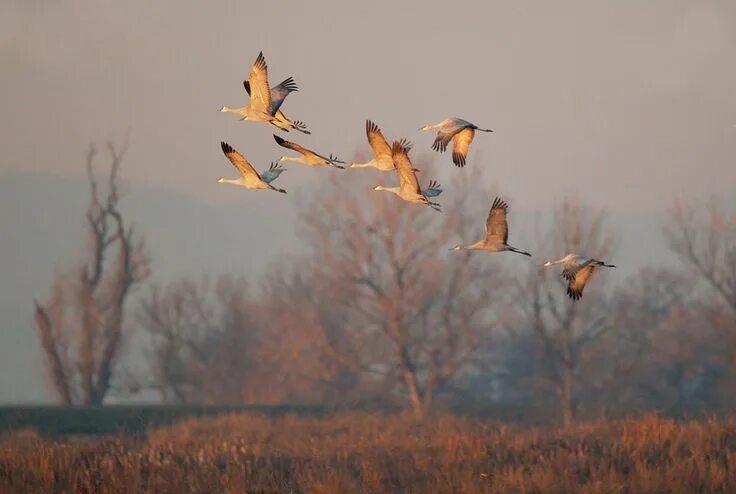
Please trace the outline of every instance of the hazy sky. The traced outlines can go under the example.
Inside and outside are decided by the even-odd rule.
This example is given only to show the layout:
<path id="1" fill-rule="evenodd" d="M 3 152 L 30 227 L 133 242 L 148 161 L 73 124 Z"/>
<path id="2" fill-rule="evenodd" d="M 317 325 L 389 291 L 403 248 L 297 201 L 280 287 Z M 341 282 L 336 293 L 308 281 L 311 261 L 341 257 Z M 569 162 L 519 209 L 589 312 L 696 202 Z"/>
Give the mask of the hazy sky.
<path id="1" fill-rule="evenodd" d="M 314 137 L 300 140 L 322 149 L 348 155 L 364 141 L 364 118 L 374 118 L 391 136 L 402 135 L 427 148 L 432 136 L 417 133 L 418 125 L 457 115 L 496 130 L 496 134 L 478 136 L 474 150 L 483 153 L 483 166 L 517 204 L 546 204 L 571 191 L 611 208 L 657 208 L 677 194 L 707 194 L 733 190 L 736 183 L 736 56 L 736 4 L 730 1 L 480 2 L 456 13 L 443 2 L 309 2 L 298 1 L 238 2 L 5 1 L 0 8 L 0 55 L 3 67 L 0 136 L 2 169 L 77 174 L 85 144 L 93 138 L 117 137 L 130 128 L 132 143 L 126 175 L 133 183 L 162 184 L 208 199 L 234 194 L 215 185 L 213 177 L 227 170 L 219 153 L 219 140 L 228 139 L 259 165 L 280 155 L 266 126 L 241 122 L 215 111 L 223 104 L 236 105 L 245 101 L 241 83 L 260 49 L 264 51 L 275 83 L 292 74 L 302 90 L 287 100 L 286 114 L 309 123 Z"/>
<path id="2" fill-rule="evenodd" d="M 452 9 L 447 2 L 312 2 L 280 0 L 258 2 L 26 1 L 0 1 L 0 150 L 0 179 L 18 173 L 75 176 L 82 171 L 82 157 L 89 142 L 131 134 L 124 174 L 131 188 L 166 189 L 204 204 L 238 204 L 246 214 L 267 218 L 294 215 L 293 196 L 262 195 L 216 184 L 217 177 L 234 175 L 219 148 L 219 140 L 227 140 L 261 169 L 284 152 L 273 143 L 271 128 L 216 112 L 221 105 L 239 106 L 247 101 L 241 85 L 260 49 L 267 58 L 272 84 L 293 75 L 301 91 L 290 95 L 283 108 L 289 117 L 307 122 L 314 135 L 280 134 L 321 151 L 351 158 L 358 147 L 365 149 L 364 119 L 373 118 L 390 138 L 407 137 L 420 149 L 428 150 L 434 137 L 416 128 L 455 115 L 496 131 L 476 136 L 467 167 L 484 167 L 487 184 L 495 184 L 518 210 L 542 210 L 570 194 L 611 212 L 659 214 L 677 198 L 736 197 L 736 3 L 731 1 L 668 1 L 482 2 Z M 294 166 L 280 178 L 279 186 L 303 192 L 331 170 L 308 170 Z M 441 181 L 458 173 L 447 154 L 439 159 Z M 288 239 L 291 232 L 267 237 L 283 226 L 264 222 L 260 237 Z M 70 198 L 70 203 L 39 204 L 39 208 L 76 207 L 84 198 Z M 14 277 L 24 277 L 19 264 Z"/>

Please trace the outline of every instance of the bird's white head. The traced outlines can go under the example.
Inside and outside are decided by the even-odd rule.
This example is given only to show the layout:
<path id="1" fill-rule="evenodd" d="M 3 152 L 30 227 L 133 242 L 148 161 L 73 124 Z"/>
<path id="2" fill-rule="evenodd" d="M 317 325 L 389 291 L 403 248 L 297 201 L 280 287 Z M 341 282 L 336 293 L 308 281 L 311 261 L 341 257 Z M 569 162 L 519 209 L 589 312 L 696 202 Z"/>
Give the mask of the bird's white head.
<path id="1" fill-rule="evenodd" d="M 221 112 L 226 112 L 228 111 L 228 107 L 227 106 L 223 106 L 218 110 Z"/>
<path id="2" fill-rule="evenodd" d="M 462 249 L 462 245 L 458 244 L 448 250 L 454 251 L 458 251 Z"/>
<path id="3" fill-rule="evenodd" d="M 429 126 L 431 125 L 425 124 L 423 125 L 418 129 L 422 131 L 427 130 L 431 127 Z"/>
<path id="4" fill-rule="evenodd" d="M 279 159 L 279 162 L 286 161 L 287 161 L 287 157 L 282 155 Z"/>
<path id="5" fill-rule="evenodd" d="M 217 182 L 220 183 L 225 183 L 225 179 L 223 178 L 219 178 Z"/>
<path id="6" fill-rule="evenodd" d="M 382 185 L 378 185 L 374 187 L 373 190 L 384 190 L 384 187 Z"/>
<path id="7" fill-rule="evenodd" d="M 553 263 L 550 261 L 546 261 L 548 262 L 545 262 L 543 266 L 546 267 L 548 267 L 552 265 Z"/>

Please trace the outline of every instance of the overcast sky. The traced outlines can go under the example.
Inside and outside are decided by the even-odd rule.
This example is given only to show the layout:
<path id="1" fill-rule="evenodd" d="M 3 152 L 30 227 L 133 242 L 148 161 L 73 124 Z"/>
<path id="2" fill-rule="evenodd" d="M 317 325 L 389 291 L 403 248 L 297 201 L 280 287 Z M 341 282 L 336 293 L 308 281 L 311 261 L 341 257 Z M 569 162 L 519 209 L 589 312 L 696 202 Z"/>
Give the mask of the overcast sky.
<path id="1" fill-rule="evenodd" d="M 483 167 L 486 185 L 495 184 L 517 209 L 540 210 L 571 194 L 610 212 L 660 214 L 677 198 L 736 197 L 736 1 L 489 1 L 472 4 L 422 1 L 312 2 L 286 0 L 200 2 L 40 1 L 6 0 L 0 3 L 0 179 L 18 173 L 79 176 L 87 143 L 131 134 L 124 174 L 131 187 L 163 188 L 213 206 L 235 201 L 257 215 L 292 213 L 295 203 L 216 184 L 217 177 L 234 174 L 219 150 L 219 140 L 227 140 L 260 168 L 283 153 L 272 140 L 273 129 L 216 112 L 221 105 L 239 106 L 247 101 L 241 84 L 260 50 L 266 56 L 272 85 L 292 75 L 301 89 L 288 97 L 283 109 L 290 118 L 306 121 L 314 135 L 280 134 L 321 151 L 349 158 L 365 144 L 364 119 L 373 118 L 390 138 L 408 137 L 418 149 L 428 150 L 434 137 L 416 130 L 421 125 L 457 115 L 496 132 L 476 136 L 467 167 Z M 311 170 L 294 167 L 279 180 L 284 188 L 307 190 L 329 170 Z M 438 160 L 441 180 L 466 171 L 454 169 L 448 152 Z M 260 235 L 267 238 L 270 226 L 266 223 Z M 42 204 L 38 207 L 61 207 L 65 204 Z"/>
<path id="2" fill-rule="evenodd" d="M 274 83 L 292 74 L 302 90 L 287 100 L 286 114 L 308 122 L 314 137 L 302 140 L 316 147 L 348 156 L 364 140 L 363 121 L 372 117 L 392 136 L 406 136 L 421 146 L 430 146 L 431 136 L 417 133 L 419 125 L 457 115 L 497 132 L 478 136 L 473 150 L 481 152 L 488 176 L 519 204 L 546 204 L 571 191 L 610 208 L 658 208 L 677 194 L 703 194 L 731 191 L 736 183 L 736 56 L 736 4 L 730 1 L 482 2 L 453 10 L 444 2 L 306 2 L 300 1 L 222 2 L 10 1 L 0 7 L 0 38 L 3 73 L 0 130 L 1 168 L 59 174 L 79 172 L 81 154 L 90 139 L 120 136 L 130 128 L 132 144 L 126 176 L 134 182 L 163 184 L 212 201 L 224 194 L 212 177 L 225 171 L 217 144 L 228 139 L 256 163 L 266 163 L 280 154 L 266 126 L 236 121 L 234 116 L 215 112 L 222 104 L 237 105 L 245 101 L 241 84 L 258 52 L 264 50 Z"/>

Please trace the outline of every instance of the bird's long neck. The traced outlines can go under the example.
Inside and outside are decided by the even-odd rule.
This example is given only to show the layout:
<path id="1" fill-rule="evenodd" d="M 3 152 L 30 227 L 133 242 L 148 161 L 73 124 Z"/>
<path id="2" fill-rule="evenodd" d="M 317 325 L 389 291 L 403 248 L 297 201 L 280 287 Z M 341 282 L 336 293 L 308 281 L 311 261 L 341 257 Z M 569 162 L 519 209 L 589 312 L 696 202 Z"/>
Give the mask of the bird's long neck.
<path id="1" fill-rule="evenodd" d="M 243 183 L 242 178 L 234 179 L 221 178 L 220 180 L 219 178 L 219 183 L 231 184 L 232 185 L 243 185 Z"/>
<path id="2" fill-rule="evenodd" d="M 375 166 L 375 160 L 371 160 L 371 161 L 364 163 L 351 163 L 348 168 L 359 168 L 370 167 Z"/>
<path id="3" fill-rule="evenodd" d="M 445 122 L 446 121 L 443 121 L 433 125 L 428 125 L 422 130 L 431 130 L 439 128 L 443 126 Z"/>
<path id="4" fill-rule="evenodd" d="M 460 250 L 478 250 L 483 249 L 484 245 L 484 240 L 480 240 L 472 244 L 464 246 L 460 246 Z"/>
<path id="5" fill-rule="evenodd" d="M 467 245 L 463 245 L 459 244 L 453 247 L 451 250 L 459 251 L 464 250 L 472 250 L 481 249 L 481 246 L 483 242 L 482 240 L 473 244 Z"/>
<path id="6" fill-rule="evenodd" d="M 293 157 L 291 156 L 283 156 L 280 161 L 290 161 L 295 162 L 304 163 L 304 156 Z"/>
<path id="7" fill-rule="evenodd" d="M 223 106 L 220 111 L 222 112 L 226 112 L 238 114 L 240 115 L 241 114 L 245 111 L 246 107 L 233 108 L 227 106 Z"/>
<path id="8" fill-rule="evenodd" d="M 381 187 L 377 190 L 385 191 L 393 193 L 397 195 L 400 195 L 400 187 Z"/>

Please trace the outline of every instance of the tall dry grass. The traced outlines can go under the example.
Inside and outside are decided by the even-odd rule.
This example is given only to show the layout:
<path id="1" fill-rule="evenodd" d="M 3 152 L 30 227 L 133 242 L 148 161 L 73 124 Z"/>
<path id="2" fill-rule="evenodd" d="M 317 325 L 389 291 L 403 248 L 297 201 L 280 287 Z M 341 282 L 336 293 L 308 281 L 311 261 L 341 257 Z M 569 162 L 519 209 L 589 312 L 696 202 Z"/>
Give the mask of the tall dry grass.
<path id="1" fill-rule="evenodd" d="M 437 493 L 441 492 L 528 493 L 649 493 L 736 492 L 736 421 L 726 420 L 681 423 L 652 416 L 634 420 L 583 424 L 569 430 L 512 428 L 501 424 L 444 416 L 419 424 L 407 418 L 353 413 L 317 419 L 294 416 L 271 417 L 245 414 L 194 420 L 151 432 L 145 441 L 122 437 L 52 443 L 27 432 L 18 437 L 7 437 L 0 441 L 0 492 L 188 493 Z"/>

